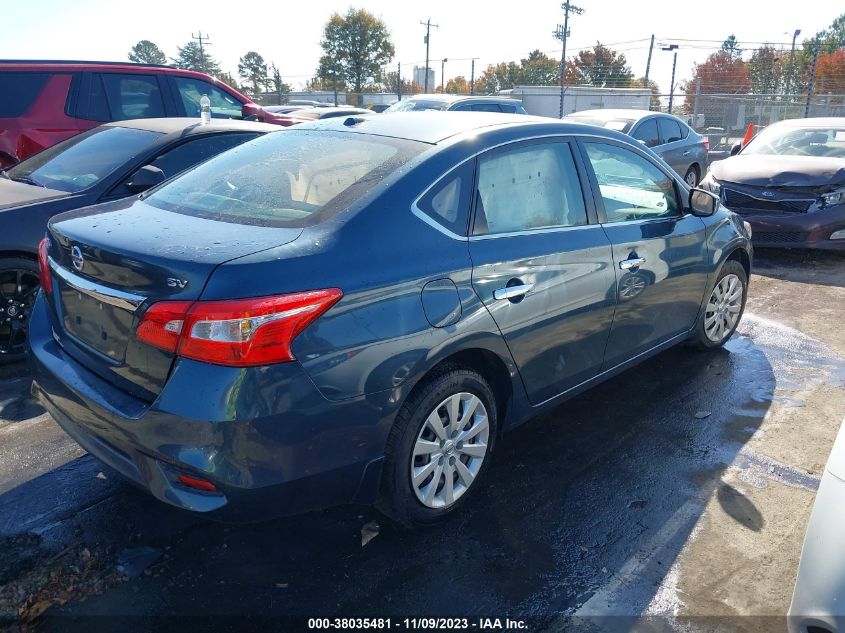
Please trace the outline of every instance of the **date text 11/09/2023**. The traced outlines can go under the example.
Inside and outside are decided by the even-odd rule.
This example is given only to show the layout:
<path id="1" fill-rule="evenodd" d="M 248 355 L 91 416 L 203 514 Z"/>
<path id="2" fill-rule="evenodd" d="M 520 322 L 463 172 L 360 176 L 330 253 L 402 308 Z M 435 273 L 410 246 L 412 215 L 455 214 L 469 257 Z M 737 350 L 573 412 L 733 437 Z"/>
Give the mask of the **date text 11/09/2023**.
<path id="1" fill-rule="evenodd" d="M 386 618 L 308 618 L 308 630 L 391 630 L 395 629 L 418 630 L 510 630 L 524 630 L 528 628 L 526 622 L 518 619 L 502 618 L 433 618 L 404 618 L 400 619 Z"/>

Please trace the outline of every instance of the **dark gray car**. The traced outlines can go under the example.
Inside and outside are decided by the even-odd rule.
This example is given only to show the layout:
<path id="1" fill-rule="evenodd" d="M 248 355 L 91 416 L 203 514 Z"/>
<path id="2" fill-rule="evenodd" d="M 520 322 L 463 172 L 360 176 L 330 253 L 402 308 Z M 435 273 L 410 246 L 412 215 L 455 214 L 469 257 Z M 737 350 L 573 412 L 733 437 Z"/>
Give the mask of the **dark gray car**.
<path id="1" fill-rule="evenodd" d="M 622 132 L 638 140 L 655 152 L 675 170 L 691 186 L 695 186 L 707 171 L 708 163 L 709 142 L 707 138 L 694 131 L 681 119 L 672 115 L 645 110 L 629 109 L 600 109 L 580 111 L 566 116 L 566 120 L 600 126 Z"/>

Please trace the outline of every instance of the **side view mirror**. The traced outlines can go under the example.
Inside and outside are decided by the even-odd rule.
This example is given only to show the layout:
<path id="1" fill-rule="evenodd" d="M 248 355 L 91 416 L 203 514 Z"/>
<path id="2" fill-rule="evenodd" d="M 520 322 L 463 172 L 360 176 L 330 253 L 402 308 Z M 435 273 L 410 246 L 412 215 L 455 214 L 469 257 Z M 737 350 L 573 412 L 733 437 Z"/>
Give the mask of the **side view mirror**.
<path id="1" fill-rule="evenodd" d="M 732 146 L 730 152 L 730 156 L 734 156 L 738 154 L 741 150 L 742 148 L 742 144 L 740 143 L 736 143 L 736 144 Z"/>
<path id="2" fill-rule="evenodd" d="M 699 188 L 692 188 L 689 194 L 689 202 L 688 206 L 692 214 L 698 217 L 708 217 L 713 215 L 718 208 L 720 201 L 718 197 L 710 192 Z"/>
<path id="3" fill-rule="evenodd" d="M 162 170 L 151 165 L 145 165 L 139 169 L 132 175 L 130 180 L 126 183 L 126 187 L 131 193 L 136 194 L 147 190 L 165 181 L 166 177 Z"/>
<path id="4" fill-rule="evenodd" d="M 242 107 L 242 116 L 244 120 L 260 121 L 264 121 L 264 111 L 262 107 L 254 103 L 245 103 Z"/>

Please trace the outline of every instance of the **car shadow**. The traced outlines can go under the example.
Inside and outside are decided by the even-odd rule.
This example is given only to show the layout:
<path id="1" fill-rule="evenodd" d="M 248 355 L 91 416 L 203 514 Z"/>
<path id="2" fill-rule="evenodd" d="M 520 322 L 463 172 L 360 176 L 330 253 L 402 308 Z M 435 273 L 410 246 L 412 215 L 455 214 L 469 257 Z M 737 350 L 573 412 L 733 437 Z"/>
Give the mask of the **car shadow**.
<path id="1" fill-rule="evenodd" d="M 755 248 L 753 273 L 759 275 L 775 279 L 808 284 L 845 287 L 845 249 L 841 252 L 831 251 L 790 249 Z"/>
<path id="2" fill-rule="evenodd" d="M 29 363 L 24 362 L 13 363 L 0 365 L 0 381 L 3 385 L 4 397 L 0 398 L 0 427 L 9 422 L 20 422 L 43 414 L 44 410 L 30 392 L 31 379 Z"/>
<path id="3" fill-rule="evenodd" d="M 671 349 L 573 399 L 503 437 L 480 496 L 455 517 L 434 528 L 413 533 L 396 526 L 370 508 L 346 507 L 250 525 L 222 525 L 166 506 L 121 482 L 108 470 L 108 488 L 91 481 L 102 467 L 89 456 L 61 475 L 66 482 L 79 478 L 91 491 L 82 514 L 51 518 L 39 533 L 60 547 L 68 541 L 108 543 L 115 560 L 122 549 L 142 545 L 157 549 L 161 557 L 152 570 L 84 601 L 73 601 L 48 611 L 44 629 L 84 626 L 88 616 L 129 616 L 118 627 L 122 632 L 149 629 L 145 616 L 181 615 L 226 616 L 466 616 L 515 615 L 534 619 L 539 626 L 560 614 L 573 613 L 639 556 L 643 561 L 625 584 L 632 588 L 625 599 L 629 614 L 640 614 L 683 547 L 710 497 L 716 495 L 727 512 L 752 530 L 762 528 L 762 518 L 751 502 L 723 483 L 720 477 L 761 423 L 774 395 L 775 376 L 767 355 L 748 338 L 736 335 L 725 350 L 703 353 L 684 348 Z M 29 498 L 58 476 L 52 472 L 0 496 L 0 507 Z M 378 534 L 362 547 L 362 527 Z"/>

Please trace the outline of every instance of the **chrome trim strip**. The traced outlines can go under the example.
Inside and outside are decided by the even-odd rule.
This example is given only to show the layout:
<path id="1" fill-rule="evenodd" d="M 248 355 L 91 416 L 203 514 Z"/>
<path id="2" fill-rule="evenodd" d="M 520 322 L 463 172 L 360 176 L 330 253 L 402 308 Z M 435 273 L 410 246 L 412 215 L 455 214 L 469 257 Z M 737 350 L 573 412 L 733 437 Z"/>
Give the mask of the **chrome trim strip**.
<path id="1" fill-rule="evenodd" d="M 100 302 L 133 312 L 145 301 L 147 297 L 115 289 L 90 281 L 63 268 L 52 258 L 48 257 L 50 269 L 70 287 L 77 291 L 87 295 Z"/>
<path id="2" fill-rule="evenodd" d="M 563 226 L 537 229 L 529 229 L 522 231 L 475 235 L 471 236 L 469 239 L 470 242 L 485 240 L 511 237 L 535 235 L 585 229 L 598 229 L 602 226 L 599 224 L 585 224 L 581 225 Z"/>

